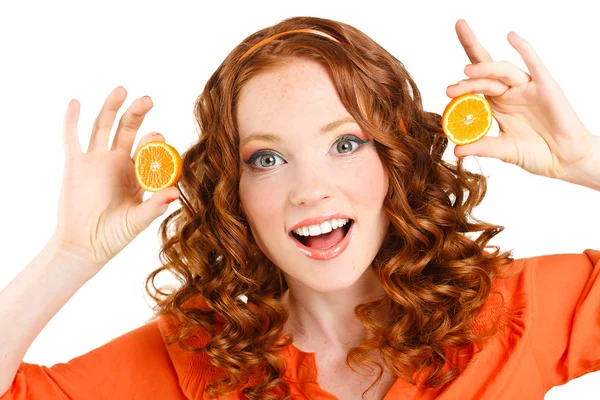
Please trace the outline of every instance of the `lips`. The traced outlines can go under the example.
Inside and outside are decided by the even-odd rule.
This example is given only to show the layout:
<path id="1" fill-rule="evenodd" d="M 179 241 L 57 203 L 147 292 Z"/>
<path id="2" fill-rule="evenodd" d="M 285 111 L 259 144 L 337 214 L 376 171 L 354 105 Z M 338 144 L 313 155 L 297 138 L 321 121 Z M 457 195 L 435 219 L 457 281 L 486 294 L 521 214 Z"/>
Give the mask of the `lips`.
<path id="1" fill-rule="evenodd" d="M 296 225 L 289 233 L 289 235 L 298 249 L 308 257 L 318 260 L 329 260 L 339 255 L 348 247 L 354 231 L 354 220 L 350 219 L 349 223 L 345 226 L 337 229 L 344 230 L 345 234 L 342 240 L 328 248 L 324 249 L 319 249 L 306 246 L 302 241 L 301 237 L 296 235 L 292 230 L 305 225 L 304 221 Z M 326 218 L 321 218 L 320 223 L 321 222 L 334 218 L 349 218 L 344 216 L 330 216 Z M 312 225 L 320 222 L 315 222 L 316 218 L 312 220 L 304 220 L 309 221 Z"/>

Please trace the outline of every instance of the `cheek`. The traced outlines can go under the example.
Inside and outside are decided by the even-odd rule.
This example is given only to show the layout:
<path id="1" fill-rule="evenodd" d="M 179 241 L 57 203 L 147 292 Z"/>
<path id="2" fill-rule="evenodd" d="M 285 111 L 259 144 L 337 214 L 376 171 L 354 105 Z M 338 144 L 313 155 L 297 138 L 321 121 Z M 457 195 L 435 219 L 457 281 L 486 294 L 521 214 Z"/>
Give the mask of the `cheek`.
<path id="1" fill-rule="evenodd" d="M 375 150 L 358 163 L 353 163 L 351 171 L 346 170 L 346 179 L 350 176 L 353 178 L 348 180 L 349 185 L 345 185 L 348 187 L 352 197 L 362 206 L 366 206 L 376 209 L 381 207 L 387 193 L 389 184 L 387 174 L 384 167 Z"/>
<path id="2" fill-rule="evenodd" d="M 275 225 L 282 217 L 282 204 L 283 198 L 282 185 L 276 184 L 276 180 L 258 176 L 243 172 L 241 177 L 239 190 L 241 203 L 247 218 L 253 228 L 253 232 L 267 231 Z"/>

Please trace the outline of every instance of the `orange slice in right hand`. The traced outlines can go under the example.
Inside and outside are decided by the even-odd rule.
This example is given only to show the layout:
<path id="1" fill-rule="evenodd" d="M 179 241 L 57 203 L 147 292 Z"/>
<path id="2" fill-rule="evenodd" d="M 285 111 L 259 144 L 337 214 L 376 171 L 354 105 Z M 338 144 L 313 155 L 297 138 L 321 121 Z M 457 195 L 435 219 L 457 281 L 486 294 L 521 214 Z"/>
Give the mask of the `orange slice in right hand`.
<path id="1" fill-rule="evenodd" d="M 145 144 L 140 147 L 134 159 L 135 174 L 138 182 L 142 188 L 148 191 L 156 192 L 173 185 L 177 182 L 182 173 L 182 161 L 181 157 L 175 148 L 161 141 L 154 141 Z"/>
<path id="2" fill-rule="evenodd" d="M 446 107 L 442 116 L 442 127 L 445 133 L 451 141 L 458 145 L 462 145 L 472 143 L 481 139 L 488 132 L 492 125 L 492 110 L 490 105 L 485 97 L 477 94 L 468 93 L 453 99 Z"/>

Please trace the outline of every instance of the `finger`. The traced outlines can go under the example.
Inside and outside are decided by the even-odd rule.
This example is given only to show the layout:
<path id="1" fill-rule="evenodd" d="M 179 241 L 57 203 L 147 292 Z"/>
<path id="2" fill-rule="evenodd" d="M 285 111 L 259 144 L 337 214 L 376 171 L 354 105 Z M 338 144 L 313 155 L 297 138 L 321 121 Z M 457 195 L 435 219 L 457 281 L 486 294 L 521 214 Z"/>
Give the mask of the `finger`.
<path id="1" fill-rule="evenodd" d="M 110 150 L 123 149 L 130 155 L 135 138 L 147 112 L 153 107 L 152 101 L 147 95 L 141 98 L 134 101 L 120 119 L 112 145 Z"/>
<path id="2" fill-rule="evenodd" d="M 460 158 L 471 155 L 492 158 L 496 158 L 508 163 L 515 164 L 518 162 L 518 154 L 515 143 L 509 138 L 505 136 L 484 136 L 483 138 L 473 143 L 465 145 L 455 145 L 454 154 Z"/>
<path id="3" fill-rule="evenodd" d="M 127 95 L 127 91 L 121 85 L 112 91 L 107 98 L 94 124 L 88 148 L 88 152 L 93 151 L 106 151 L 108 147 L 108 142 L 111 130 L 118 111 L 122 105 Z"/>
<path id="4" fill-rule="evenodd" d="M 489 78 L 498 80 L 509 86 L 516 87 L 529 83 L 531 80 L 530 76 L 525 72 L 513 64 L 506 61 L 501 61 L 497 62 L 479 62 L 481 63 L 467 65 L 464 72 L 469 78 Z"/>
<path id="5" fill-rule="evenodd" d="M 460 42 L 464 49 L 471 63 L 486 62 L 492 61 L 492 57 L 490 55 L 480 43 L 464 19 L 460 19 L 455 25 L 455 29 Z"/>
<path id="6" fill-rule="evenodd" d="M 63 140 L 65 159 L 68 159 L 82 152 L 81 149 L 78 137 L 78 121 L 80 113 L 80 103 L 75 98 L 69 102 L 64 118 Z"/>
<path id="7" fill-rule="evenodd" d="M 157 218 L 166 212 L 170 203 L 180 197 L 180 193 L 178 187 L 171 186 L 155 193 L 151 197 L 140 204 L 131 208 L 129 215 L 132 216 L 128 220 L 130 230 L 137 233 L 141 232 L 145 229 Z"/>
<path id="8" fill-rule="evenodd" d="M 448 86 L 446 93 L 448 97 L 454 98 L 467 93 L 480 93 L 489 96 L 501 96 L 510 88 L 506 84 L 496 79 L 482 78 L 472 78 L 460 81 L 456 84 Z"/>
<path id="9" fill-rule="evenodd" d="M 507 36 L 507 38 L 512 47 L 518 52 L 525 63 L 533 80 L 538 81 L 546 81 L 552 79 L 546 67 L 540 58 L 527 41 L 511 30 Z"/>
<path id="10" fill-rule="evenodd" d="M 165 142 L 165 139 L 163 135 L 157 132 L 151 132 L 141 138 L 134 154 L 131 159 L 134 159 L 136 154 L 143 145 L 153 141 L 158 141 Z"/>

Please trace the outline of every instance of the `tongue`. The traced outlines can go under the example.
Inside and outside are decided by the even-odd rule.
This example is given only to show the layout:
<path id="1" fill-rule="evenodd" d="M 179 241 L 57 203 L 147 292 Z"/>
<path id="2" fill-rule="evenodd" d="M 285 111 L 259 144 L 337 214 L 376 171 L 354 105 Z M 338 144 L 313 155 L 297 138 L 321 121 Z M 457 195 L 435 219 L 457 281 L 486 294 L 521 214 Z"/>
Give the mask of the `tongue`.
<path id="1" fill-rule="evenodd" d="M 344 237 L 345 233 L 343 228 L 337 228 L 328 233 L 315 236 L 310 236 L 306 237 L 306 246 L 311 248 L 318 249 L 326 249 L 339 243 Z"/>

